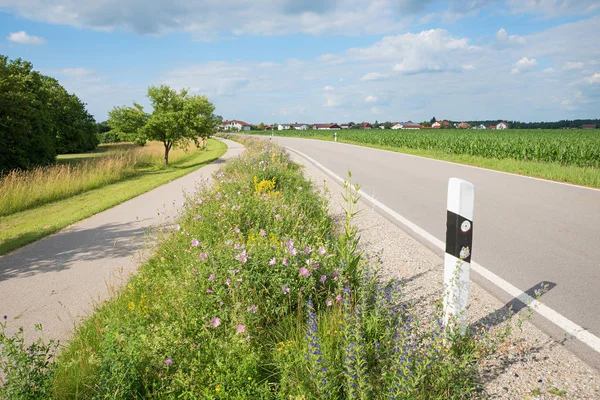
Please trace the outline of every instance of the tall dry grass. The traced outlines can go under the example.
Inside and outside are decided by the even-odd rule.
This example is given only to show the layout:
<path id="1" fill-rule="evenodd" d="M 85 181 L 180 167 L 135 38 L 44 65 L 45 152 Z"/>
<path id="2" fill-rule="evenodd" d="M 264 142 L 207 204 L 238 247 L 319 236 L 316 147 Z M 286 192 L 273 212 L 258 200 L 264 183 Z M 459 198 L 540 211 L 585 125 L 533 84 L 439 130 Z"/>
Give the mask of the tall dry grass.
<path id="1" fill-rule="evenodd" d="M 12 171 L 6 175 L 0 177 L 0 216 L 4 216 L 66 198 L 113 183 L 126 179 L 139 173 L 141 168 L 162 168 L 164 164 L 164 148 L 162 143 L 152 142 L 143 147 L 136 147 L 122 146 L 109 149 L 105 155 L 85 160 L 36 168 L 28 171 Z M 172 149 L 169 156 L 170 164 L 175 164 L 191 156 L 190 150 L 195 146 L 191 146 L 185 149 Z"/>

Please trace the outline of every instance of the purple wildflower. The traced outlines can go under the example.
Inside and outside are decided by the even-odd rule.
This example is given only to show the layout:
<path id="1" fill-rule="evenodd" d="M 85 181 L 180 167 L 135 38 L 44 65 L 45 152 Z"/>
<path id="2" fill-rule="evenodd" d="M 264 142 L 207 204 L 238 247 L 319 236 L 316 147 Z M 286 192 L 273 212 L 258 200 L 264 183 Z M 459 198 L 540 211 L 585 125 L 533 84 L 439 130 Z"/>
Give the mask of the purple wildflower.
<path id="1" fill-rule="evenodd" d="M 205 260 L 207 257 L 208 256 L 204 253 L 200 253 L 199 257 L 201 260 Z"/>
<path id="2" fill-rule="evenodd" d="M 276 257 L 274 257 L 269 261 L 269 265 L 275 265 L 277 261 Z"/>
<path id="3" fill-rule="evenodd" d="M 262 237 L 266 237 L 266 231 L 263 229 L 261 229 L 260 232 L 260 234 Z"/>
<path id="4" fill-rule="evenodd" d="M 213 281 L 215 277 L 215 274 L 213 273 L 211 273 L 210 277 L 209 275 L 208 281 Z"/>
<path id="5" fill-rule="evenodd" d="M 211 294 L 214 292 L 210 289 L 208 289 L 207 288 L 206 293 Z"/>
<path id="6" fill-rule="evenodd" d="M 326 251 L 323 247 L 319 247 L 318 249 L 318 253 L 321 255 L 323 255 L 327 252 Z"/>
<path id="7" fill-rule="evenodd" d="M 286 258 L 284 258 L 282 262 L 282 263 L 284 266 L 288 266 L 288 259 Z"/>
<path id="8" fill-rule="evenodd" d="M 199 241 L 196 239 L 192 239 L 191 244 L 194 247 L 199 247 L 201 245 Z"/>
<path id="9" fill-rule="evenodd" d="M 311 273 L 307 268 L 303 267 L 299 269 L 299 274 L 303 276 L 308 277 L 312 274 Z"/>
<path id="10" fill-rule="evenodd" d="M 246 250 L 243 251 L 237 256 L 236 257 L 237 260 L 243 263 L 246 263 L 248 259 Z"/>
<path id="11" fill-rule="evenodd" d="M 239 334 L 244 333 L 246 329 L 244 325 L 242 324 L 238 324 L 236 328 L 236 332 Z"/>
<path id="12" fill-rule="evenodd" d="M 175 227 L 176 230 L 179 231 L 180 231 L 181 227 L 178 223 Z"/>
<path id="13" fill-rule="evenodd" d="M 255 305 L 251 305 L 253 306 L 250 306 L 246 309 L 250 312 L 255 313 L 258 311 L 258 307 Z"/>
<path id="14" fill-rule="evenodd" d="M 226 282 L 225 282 L 227 286 L 230 286 L 231 282 L 230 278 L 227 278 Z"/>
<path id="15" fill-rule="evenodd" d="M 310 246 L 306 245 L 304 250 L 304 254 L 311 254 L 313 250 Z"/>
<path id="16" fill-rule="evenodd" d="M 218 317 L 214 317 L 210 319 L 210 323 L 213 328 L 217 328 L 221 323 L 220 319 Z"/>
<path id="17" fill-rule="evenodd" d="M 329 308 L 330 307 L 333 305 L 333 300 L 331 298 L 327 298 L 326 300 L 326 304 Z"/>
<path id="18" fill-rule="evenodd" d="M 327 279 L 326 275 L 322 275 L 320 278 L 320 282 L 323 283 L 325 283 L 326 279 Z"/>
<path id="19" fill-rule="evenodd" d="M 168 358 L 170 359 L 168 359 L 164 362 L 168 365 L 174 364 L 173 363 L 172 359 Z"/>
<path id="20" fill-rule="evenodd" d="M 297 254 L 297 250 L 295 248 L 291 248 L 289 249 L 289 253 L 291 256 L 295 256 Z"/>
<path id="21" fill-rule="evenodd" d="M 288 294 L 290 293 L 290 289 L 285 283 L 282 287 L 282 289 L 283 293 L 287 295 Z"/>

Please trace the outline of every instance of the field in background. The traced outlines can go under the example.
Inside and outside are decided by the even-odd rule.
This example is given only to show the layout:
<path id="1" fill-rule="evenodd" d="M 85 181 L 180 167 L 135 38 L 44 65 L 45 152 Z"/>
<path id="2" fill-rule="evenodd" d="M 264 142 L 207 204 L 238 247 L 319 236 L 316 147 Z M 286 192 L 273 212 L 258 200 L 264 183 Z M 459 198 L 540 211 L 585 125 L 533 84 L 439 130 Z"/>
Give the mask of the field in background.
<path id="1" fill-rule="evenodd" d="M 600 129 L 592 130 L 528 130 L 524 129 L 497 131 L 461 130 L 435 130 L 373 130 L 303 131 L 274 131 L 275 136 L 298 137 L 333 141 L 335 131 L 339 142 L 359 145 L 405 153 L 529 176 L 593 187 L 600 187 Z M 270 136 L 270 132 L 253 131 L 251 132 Z"/>
<path id="2" fill-rule="evenodd" d="M 209 138 L 206 150 L 193 150 L 186 152 L 182 150 L 171 150 L 170 164 L 167 168 L 162 163 L 162 155 L 158 155 L 163 144 L 153 144 L 143 148 L 134 156 L 99 156 L 95 153 L 67 156 L 73 158 L 79 157 L 79 161 L 71 166 L 72 181 L 77 182 L 74 177 L 81 176 L 79 194 L 68 195 L 68 187 L 61 180 L 68 181 L 65 176 L 61 177 L 64 165 L 51 167 L 45 173 L 33 171 L 31 176 L 25 174 L 19 177 L 26 180 L 20 182 L 18 177 L 11 183 L 13 192 L 10 198 L 15 199 L 21 196 L 23 206 L 21 211 L 11 213 L 0 217 L 0 255 L 25 245 L 57 231 L 71 224 L 93 215 L 187 174 L 220 157 L 225 153 L 227 146 L 219 141 Z M 82 172 L 89 171 L 90 166 L 107 166 L 111 157 L 125 157 L 129 165 L 133 164 L 135 170 L 133 174 L 109 184 L 90 188 L 84 184 L 92 185 L 102 175 L 99 171 L 87 176 Z M 44 178 L 49 180 L 48 186 L 44 186 Z M 86 168 L 82 168 L 83 163 L 90 163 Z M 9 198 L 3 191 L 1 197 Z M 62 199 L 58 198 L 59 194 L 63 195 Z M 34 188 L 39 184 L 42 188 Z"/>

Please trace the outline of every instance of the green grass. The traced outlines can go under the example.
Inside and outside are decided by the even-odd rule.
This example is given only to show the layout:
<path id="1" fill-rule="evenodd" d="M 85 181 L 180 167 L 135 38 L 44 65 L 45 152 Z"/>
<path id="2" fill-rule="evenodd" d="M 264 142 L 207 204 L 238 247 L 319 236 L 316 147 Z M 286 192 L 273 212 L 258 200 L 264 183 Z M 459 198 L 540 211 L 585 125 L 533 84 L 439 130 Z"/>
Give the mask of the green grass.
<path id="1" fill-rule="evenodd" d="M 556 162 L 550 162 L 505 158 L 497 158 L 474 155 L 450 153 L 441 149 L 402 147 L 370 143 L 363 141 L 357 141 L 346 138 L 348 131 L 338 131 L 338 142 L 397 152 L 452 162 L 500 171 L 578 185 L 596 188 L 600 188 L 600 168 L 590 166 L 586 167 L 574 165 L 567 165 Z M 321 132 L 314 132 L 307 135 L 302 131 L 284 135 L 291 137 L 308 138 L 320 140 L 333 141 L 333 133 L 325 135 Z M 595 147 L 600 149 L 600 135 L 596 133 L 583 133 L 598 138 Z M 502 135 L 506 132 L 494 132 L 493 135 Z M 527 130 L 513 130 L 512 132 L 524 131 L 527 135 Z M 457 132 L 455 129 L 448 132 Z M 594 143 L 589 143 L 592 148 Z M 262 134 L 271 135 L 267 132 Z"/>
<path id="2" fill-rule="evenodd" d="M 31 367 L 45 362 L 54 352 L 41 341 L 30 347 L 2 334 L 7 323 L 0 321 L 0 360 L 4 357 L 10 379 L 0 392 L 18 398 L 41 398 L 45 392 L 58 399 L 122 398 L 209 399 L 373 399 L 398 398 L 399 393 L 410 399 L 473 399 L 478 389 L 477 363 L 496 342 L 477 333 L 461 338 L 445 335 L 439 322 L 439 311 L 424 312 L 408 302 L 400 281 L 382 282 L 380 263 L 358 251 L 358 229 L 350 224 L 357 200 L 348 182 L 345 222 L 337 228 L 329 216 L 327 200 L 303 176 L 282 149 L 264 141 L 244 139 L 249 152 L 223 166 L 215 176 L 215 185 L 191 196 L 179 218 L 180 229 L 166 234 L 152 258 L 81 326 L 54 363 L 30 375 Z"/>
<path id="3" fill-rule="evenodd" d="M 38 207 L 0 217 L 0 254 L 4 254 L 55 232 L 65 227 L 116 205 L 187 174 L 216 159 L 223 155 L 226 150 L 226 144 L 210 138 L 206 151 L 192 151 L 184 154 L 168 167 L 140 169 L 133 177 L 60 200 L 45 204 Z"/>

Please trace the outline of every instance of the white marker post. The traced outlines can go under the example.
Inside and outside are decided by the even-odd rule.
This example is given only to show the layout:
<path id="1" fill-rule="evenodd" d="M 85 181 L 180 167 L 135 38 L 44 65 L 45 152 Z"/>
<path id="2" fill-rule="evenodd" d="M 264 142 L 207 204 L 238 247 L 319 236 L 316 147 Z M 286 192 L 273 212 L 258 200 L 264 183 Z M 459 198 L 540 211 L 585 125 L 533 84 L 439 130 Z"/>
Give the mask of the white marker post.
<path id="1" fill-rule="evenodd" d="M 337 132 L 334 131 L 334 141 L 337 142 Z"/>
<path id="2" fill-rule="evenodd" d="M 467 326 L 467 307 L 470 284 L 470 265 L 472 249 L 474 198 L 474 184 L 457 178 L 451 178 L 448 185 L 447 214 L 446 248 L 444 274 L 445 293 L 444 298 L 444 325 L 449 328 L 448 333 L 452 333 L 457 326 L 459 334 L 465 334 Z"/>

